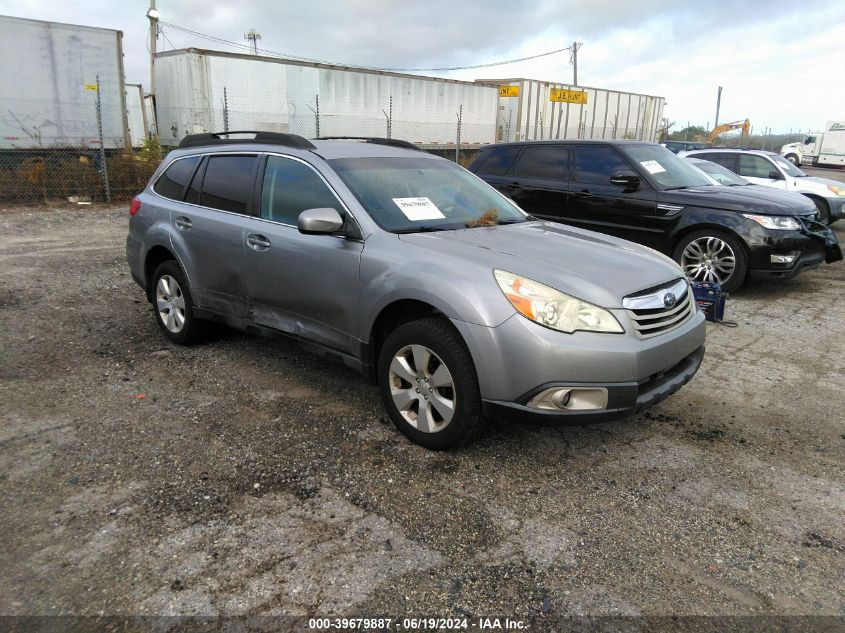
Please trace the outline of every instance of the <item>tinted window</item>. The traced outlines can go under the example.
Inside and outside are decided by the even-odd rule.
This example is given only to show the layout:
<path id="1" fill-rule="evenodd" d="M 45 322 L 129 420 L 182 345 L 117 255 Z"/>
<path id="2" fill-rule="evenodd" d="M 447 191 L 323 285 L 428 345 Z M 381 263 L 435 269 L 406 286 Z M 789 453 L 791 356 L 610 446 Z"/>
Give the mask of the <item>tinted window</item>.
<path id="1" fill-rule="evenodd" d="M 185 194 L 185 202 L 196 204 L 199 204 L 200 198 L 200 190 L 202 183 L 203 177 L 207 163 L 205 163 L 198 168 Z"/>
<path id="2" fill-rule="evenodd" d="M 631 170 L 631 168 L 612 148 L 604 146 L 579 146 L 575 152 L 575 180 L 582 183 L 587 183 L 609 185 L 610 178 L 612 173 L 619 170 Z"/>
<path id="3" fill-rule="evenodd" d="M 314 208 L 333 208 L 342 214 L 343 209 L 334 195 L 313 169 L 297 161 L 274 156 L 269 156 L 267 162 L 262 190 L 261 218 L 296 226 L 301 211 Z"/>
<path id="4" fill-rule="evenodd" d="M 159 178 L 154 186 L 155 192 L 162 196 L 176 200 L 182 200 L 183 191 L 200 157 L 189 157 L 174 161 Z"/>
<path id="5" fill-rule="evenodd" d="M 691 157 L 699 158 L 705 160 L 711 161 L 720 165 L 736 173 L 737 169 L 736 156 L 735 154 L 721 153 L 716 153 L 706 152 L 708 153 L 690 154 Z"/>
<path id="6" fill-rule="evenodd" d="M 742 154 L 739 158 L 740 171 L 739 172 L 742 176 L 762 178 L 769 178 L 769 174 L 773 171 L 777 171 L 775 167 L 767 160 L 760 156 L 748 154 Z"/>
<path id="7" fill-rule="evenodd" d="M 486 158 L 482 158 L 478 167 L 471 170 L 476 173 L 493 176 L 500 176 L 506 174 L 520 148 L 516 147 L 504 147 L 492 150 L 488 152 Z"/>
<path id="8" fill-rule="evenodd" d="M 519 159 L 516 168 L 516 174 L 521 177 L 562 180 L 568 179 L 568 151 L 566 147 L 560 146 L 527 146 Z"/>
<path id="9" fill-rule="evenodd" d="M 201 204 L 205 206 L 237 213 L 247 213 L 248 203 L 253 191 L 253 174 L 256 157 L 252 156 L 211 156 L 208 161 L 202 189 Z"/>

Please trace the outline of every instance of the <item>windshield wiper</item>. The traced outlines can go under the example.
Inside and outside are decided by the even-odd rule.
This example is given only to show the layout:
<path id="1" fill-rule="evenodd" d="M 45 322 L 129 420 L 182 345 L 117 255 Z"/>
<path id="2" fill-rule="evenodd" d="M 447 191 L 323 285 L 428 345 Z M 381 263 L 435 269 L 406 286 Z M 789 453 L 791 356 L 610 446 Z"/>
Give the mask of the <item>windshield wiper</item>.
<path id="1" fill-rule="evenodd" d="M 677 187 L 672 187 L 664 189 L 667 191 L 688 189 L 691 187 L 687 186 L 679 186 Z"/>
<path id="2" fill-rule="evenodd" d="M 441 226 L 427 225 L 421 225 L 423 226 L 410 227 L 401 229 L 397 229 L 390 231 L 396 234 L 423 233 L 426 232 L 434 232 L 452 230 Z"/>

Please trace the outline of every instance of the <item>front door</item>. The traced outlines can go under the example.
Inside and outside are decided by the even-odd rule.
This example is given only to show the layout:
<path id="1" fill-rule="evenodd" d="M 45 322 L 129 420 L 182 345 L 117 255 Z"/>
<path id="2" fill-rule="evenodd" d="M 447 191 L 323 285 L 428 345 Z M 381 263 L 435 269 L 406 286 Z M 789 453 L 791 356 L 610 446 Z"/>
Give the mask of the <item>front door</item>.
<path id="1" fill-rule="evenodd" d="M 782 189 L 786 189 L 786 180 L 778 167 L 772 162 L 763 156 L 752 154 L 740 154 L 739 159 L 739 175 L 752 184 L 757 184 Z"/>
<path id="2" fill-rule="evenodd" d="M 658 249 L 663 247 L 665 228 L 661 226 L 657 212 L 657 193 L 643 180 L 635 190 L 624 186 L 611 184 L 610 180 L 613 173 L 619 171 L 637 171 L 610 145 L 579 145 L 574 147 L 573 168 L 573 177 L 570 185 L 567 221 L 580 226 L 626 239 Z"/>
<path id="3" fill-rule="evenodd" d="M 265 161 L 261 188 L 260 217 L 249 219 L 244 233 L 245 273 L 247 294 L 253 319 L 259 324 L 287 333 L 296 335 L 346 353 L 355 353 L 355 319 L 359 298 L 359 267 L 363 244 L 362 240 L 336 235 L 308 235 L 300 233 L 297 227 L 298 217 L 303 210 L 315 208 L 335 208 L 350 224 L 354 221 L 324 180 L 313 167 L 296 158 L 271 155 Z"/>

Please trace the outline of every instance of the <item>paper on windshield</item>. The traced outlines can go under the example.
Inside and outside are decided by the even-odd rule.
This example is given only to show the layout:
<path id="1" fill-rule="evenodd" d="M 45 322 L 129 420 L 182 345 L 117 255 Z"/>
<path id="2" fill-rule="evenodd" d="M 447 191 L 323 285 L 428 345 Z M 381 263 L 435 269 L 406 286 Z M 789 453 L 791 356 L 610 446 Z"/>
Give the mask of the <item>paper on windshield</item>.
<path id="1" fill-rule="evenodd" d="M 649 160 L 647 161 L 641 161 L 640 163 L 649 173 L 654 174 L 665 172 L 666 170 L 658 161 L 654 160 Z"/>
<path id="2" fill-rule="evenodd" d="M 392 198 L 394 202 L 408 219 L 414 221 L 438 219 L 442 219 L 446 217 L 428 197 L 414 197 L 412 198 Z"/>

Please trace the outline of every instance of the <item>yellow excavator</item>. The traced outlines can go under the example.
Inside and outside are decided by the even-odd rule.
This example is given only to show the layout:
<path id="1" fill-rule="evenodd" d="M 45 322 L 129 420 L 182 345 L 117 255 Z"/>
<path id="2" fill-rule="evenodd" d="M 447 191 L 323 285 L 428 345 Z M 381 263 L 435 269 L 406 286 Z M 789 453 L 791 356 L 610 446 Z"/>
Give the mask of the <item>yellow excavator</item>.
<path id="1" fill-rule="evenodd" d="M 736 129 L 741 128 L 741 135 L 740 144 L 743 144 L 748 138 L 750 130 L 750 122 L 748 118 L 743 121 L 736 121 L 719 125 L 710 132 L 707 138 L 707 142 L 712 144 L 717 137 L 722 133 Z"/>

